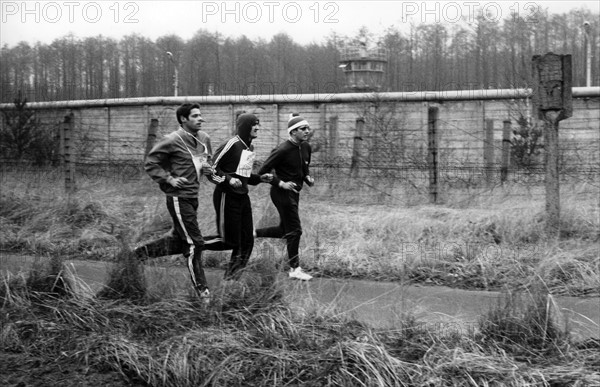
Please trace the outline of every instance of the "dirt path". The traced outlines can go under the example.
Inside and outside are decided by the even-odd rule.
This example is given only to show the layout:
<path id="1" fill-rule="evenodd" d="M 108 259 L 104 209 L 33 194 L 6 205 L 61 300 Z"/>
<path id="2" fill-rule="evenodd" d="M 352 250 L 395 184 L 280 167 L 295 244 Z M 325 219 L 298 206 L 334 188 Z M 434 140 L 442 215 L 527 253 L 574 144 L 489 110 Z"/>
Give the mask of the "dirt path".
<path id="1" fill-rule="evenodd" d="M 283 272 L 280 278 L 286 286 L 286 295 L 293 305 L 301 310 L 308 310 L 312 308 L 327 309 L 331 312 L 350 316 L 374 327 L 394 329 L 398 327 L 403 315 L 412 314 L 423 324 L 437 330 L 442 334 L 458 332 L 467 333 L 476 329 L 478 318 L 502 298 L 501 292 L 471 291 L 438 286 L 405 285 L 398 283 L 342 279 L 316 278 L 308 282 L 293 281 L 286 278 Z M 557 296 L 552 298 L 563 318 L 568 320 L 575 338 L 600 338 L 600 297 L 582 298 Z M 181 266 L 166 267 L 149 264 L 145 269 L 150 291 L 157 284 L 170 284 L 172 292 L 186 292 L 189 286 L 188 270 Z M 111 264 L 97 261 L 67 261 L 70 270 L 88 286 L 97 291 L 104 283 Z M 8 270 L 13 273 L 28 269 L 36 258 L 1 253 L 0 258 L 0 272 L 3 276 Z M 222 270 L 207 269 L 207 279 L 211 287 L 218 287 L 222 279 Z"/>

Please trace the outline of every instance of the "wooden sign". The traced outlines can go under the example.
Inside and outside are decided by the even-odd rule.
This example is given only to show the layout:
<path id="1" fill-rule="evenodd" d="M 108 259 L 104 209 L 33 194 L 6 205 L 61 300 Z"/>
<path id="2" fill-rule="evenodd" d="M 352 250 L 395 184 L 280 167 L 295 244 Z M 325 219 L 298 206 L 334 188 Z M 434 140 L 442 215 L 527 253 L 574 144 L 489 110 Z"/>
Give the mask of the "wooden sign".
<path id="1" fill-rule="evenodd" d="M 533 74 L 533 107 L 537 112 L 539 119 L 546 119 L 546 112 L 558 112 L 557 121 L 567 118 L 572 116 L 572 78 L 571 55 L 558 55 L 551 52 L 542 56 L 538 55 L 533 56 L 532 66 Z"/>
<path id="2" fill-rule="evenodd" d="M 558 238 L 560 234 L 560 200 L 559 177 L 559 137 L 558 133 L 559 121 L 572 116 L 572 82 L 571 55 L 559 55 L 548 53 L 543 56 L 533 56 L 533 109 L 537 111 L 537 116 L 545 122 L 544 135 L 545 162 L 546 166 L 545 180 L 546 192 L 546 227 L 548 235 Z"/>

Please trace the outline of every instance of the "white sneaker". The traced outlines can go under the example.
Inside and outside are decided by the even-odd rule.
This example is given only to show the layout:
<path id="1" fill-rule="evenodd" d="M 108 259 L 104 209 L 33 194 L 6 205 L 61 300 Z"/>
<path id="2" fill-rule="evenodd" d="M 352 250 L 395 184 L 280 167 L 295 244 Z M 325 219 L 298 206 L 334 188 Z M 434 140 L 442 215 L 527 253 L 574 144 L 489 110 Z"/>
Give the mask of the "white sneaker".
<path id="1" fill-rule="evenodd" d="M 209 304 L 210 302 L 211 297 L 210 292 L 208 288 L 205 288 L 202 292 L 200 289 L 196 288 L 196 293 L 197 291 L 198 296 L 203 304 Z"/>
<path id="2" fill-rule="evenodd" d="M 314 277 L 302 271 L 301 267 L 298 267 L 294 269 L 290 269 L 289 273 L 289 277 L 292 278 L 301 280 L 306 281 L 310 280 Z"/>

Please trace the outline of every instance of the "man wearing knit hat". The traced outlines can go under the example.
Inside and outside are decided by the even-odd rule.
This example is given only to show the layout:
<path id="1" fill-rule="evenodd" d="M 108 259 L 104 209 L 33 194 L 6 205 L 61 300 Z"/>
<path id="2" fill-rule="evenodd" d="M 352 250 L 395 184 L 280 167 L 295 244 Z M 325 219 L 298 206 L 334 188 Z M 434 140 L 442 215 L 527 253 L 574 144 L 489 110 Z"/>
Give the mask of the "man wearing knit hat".
<path id="1" fill-rule="evenodd" d="M 205 240 L 204 249 L 219 251 L 232 249 L 232 253 L 228 267 L 225 273 L 225 279 L 238 279 L 246 265 L 254 247 L 252 210 L 248 190 L 248 184 L 256 185 L 262 182 L 270 182 L 272 175 L 268 174 L 258 175 L 252 172 L 255 156 L 253 149 L 252 140 L 256 138 L 260 127 L 259 120 L 254 114 L 245 113 L 238 116 L 236 123 L 236 135 L 218 148 L 213 157 L 214 161 L 213 165 L 214 173 L 208 177 L 216 185 L 213 195 L 213 201 L 216 214 L 217 235 L 207 236 Z"/>
<path id="2" fill-rule="evenodd" d="M 310 133 L 309 123 L 297 113 L 292 113 L 288 121 L 288 128 L 289 138 L 272 151 L 270 155 L 259 170 L 259 174 L 264 174 L 275 170 L 275 175 L 272 180 L 270 194 L 273 203 L 277 209 L 280 216 L 280 222 L 278 226 L 256 229 L 256 237 L 279 238 L 285 238 L 286 242 L 290 269 L 289 274 L 290 279 L 309 280 L 313 277 L 304 272 L 300 266 L 299 253 L 299 246 L 302 230 L 298 212 L 299 206 L 299 193 L 305 183 L 310 186 L 315 183 L 309 172 L 311 153 L 311 147 L 307 141 Z"/>

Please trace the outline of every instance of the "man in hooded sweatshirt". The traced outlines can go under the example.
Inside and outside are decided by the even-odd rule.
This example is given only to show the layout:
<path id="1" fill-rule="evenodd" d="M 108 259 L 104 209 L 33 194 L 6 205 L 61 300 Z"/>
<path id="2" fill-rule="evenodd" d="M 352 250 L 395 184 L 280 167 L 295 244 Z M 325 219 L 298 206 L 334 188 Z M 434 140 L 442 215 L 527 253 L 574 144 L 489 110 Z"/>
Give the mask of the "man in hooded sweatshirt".
<path id="1" fill-rule="evenodd" d="M 216 184 L 213 195 L 213 201 L 216 214 L 217 235 L 205 237 L 204 250 L 218 251 L 231 249 L 232 253 L 228 267 L 225 273 L 225 279 L 238 279 L 246 265 L 252 252 L 254 244 L 253 229 L 253 221 L 251 203 L 248 193 L 248 184 L 256 185 L 262 182 L 270 182 L 273 176 L 269 173 L 258 175 L 252 172 L 255 156 L 253 149 L 252 140 L 257 137 L 260 126 L 259 119 L 253 114 L 245 113 L 238 116 L 236 123 L 236 135 L 218 148 L 213 156 L 213 174 L 208 176 L 209 180 Z"/>

